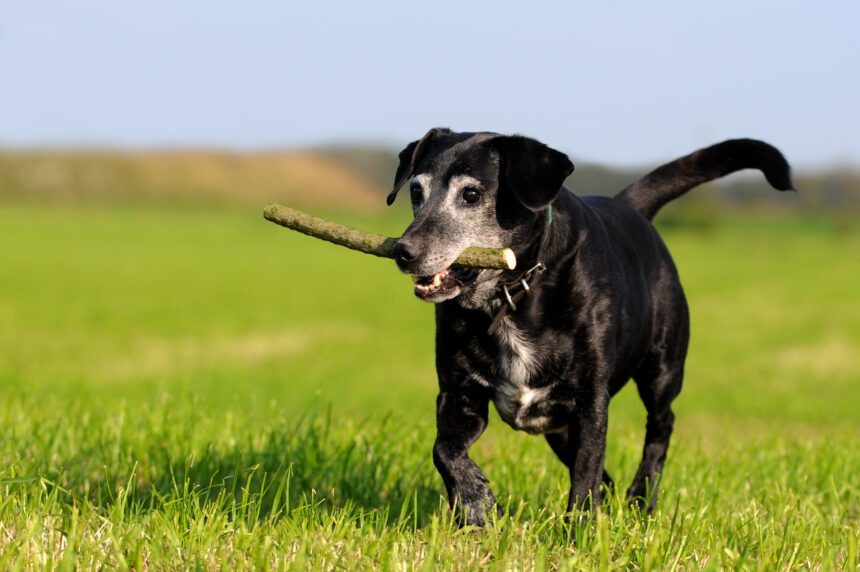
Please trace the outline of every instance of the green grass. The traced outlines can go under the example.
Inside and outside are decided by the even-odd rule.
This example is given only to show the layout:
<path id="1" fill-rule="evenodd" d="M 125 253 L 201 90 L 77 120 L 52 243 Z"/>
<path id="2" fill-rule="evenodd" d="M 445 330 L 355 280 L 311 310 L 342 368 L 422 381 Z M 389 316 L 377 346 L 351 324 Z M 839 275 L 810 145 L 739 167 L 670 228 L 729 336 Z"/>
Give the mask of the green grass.
<path id="1" fill-rule="evenodd" d="M 432 308 L 412 299 L 410 282 L 389 261 L 372 259 L 288 232 L 262 220 L 260 211 L 27 206 L 6 205 L 0 215 L 0 569 L 81 568 L 186 569 L 190 568 L 401 569 L 857 569 L 860 538 L 860 358 L 860 231 L 819 219 L 731 219 L 703 234 L 671 228 L 664 236 L 677 261 L 691 303 L 693 337 L 684 390 L 676 403 L 677 422 L 657 513 L 646 523 L 612 497 L 592 530 L 569 532 L 564 523 L 567 475 L 541 439 L 512 431 L 493 413 L 488 431 L 471 451 L 509 512 L 491 531 L 457 530 L 445 509 L 442 483 L 431 463 L 435 390 Z M 645 415 L 633 388 L 626 388 L 612 404 L 607 467 L 623 485 L 632 478 L 641 450 Z M 405 222 L 403 210 L 382 220 L 346 218 L 346 222 L 393 235 Z"/>

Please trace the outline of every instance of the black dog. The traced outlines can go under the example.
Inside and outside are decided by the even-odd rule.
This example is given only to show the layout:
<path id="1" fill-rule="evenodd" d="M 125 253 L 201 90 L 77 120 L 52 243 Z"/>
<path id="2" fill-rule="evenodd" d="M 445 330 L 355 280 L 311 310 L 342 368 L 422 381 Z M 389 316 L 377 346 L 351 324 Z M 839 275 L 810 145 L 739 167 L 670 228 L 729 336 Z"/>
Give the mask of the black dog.
<path id="1" fill-rule="evenodd" d="M 578 197 L 561 186 L 574 167 L 566 155 L 530 138 L 484 133 L 454 133 L 447 129 L 434 129 L 402 150 L 389 205 L 408 180 L 415 219 L 394 247 L 398 268 L 414 277 L 416 297 L 436 304 L 436 364 L 440 389 L 437 401 L 437 435 L 432 456 L 445 484 L 450 504 L 467 524 L 483 525 L 496 502 L 483 471 L 468 457 L 468 450 L 486 428 L 489 402 L 493 401 L 501 417 L 515 429 L 544 434 L 553 451 L 569 467 L 571 482 L 568 511 L 590 511 L 599 501 L 601 482 L 612 484 L 604 466 L 609 399 L 632 377 L 648 412 L 643 458 L 627 494 L 634 504 L 652 511 L 674 421 L 671 403 L 680 391 L 689 335 L 688 308 L 673 261 L 650 221 L 662 206 L 697 185 L 741 169 L 758 168 L 776 190 L 791 190 L 789 166 L 778 150 L 762 142 L 748 139 L 729 140 L 663 165 L 613 197 Z M 450 265 L 467 246 L 512 247 L 519 261 L 516 271 L 457 269 Z"/>

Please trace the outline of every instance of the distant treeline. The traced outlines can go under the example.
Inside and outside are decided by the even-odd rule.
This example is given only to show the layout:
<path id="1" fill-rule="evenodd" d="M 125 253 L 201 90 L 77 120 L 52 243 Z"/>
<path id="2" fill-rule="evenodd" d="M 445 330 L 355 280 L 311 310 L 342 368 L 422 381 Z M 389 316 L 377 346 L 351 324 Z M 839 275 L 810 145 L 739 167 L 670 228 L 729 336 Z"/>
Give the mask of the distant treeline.
<path id="1" fill-rule="evenodd" d="M 382 208 L 397 166 L 397 153 L 391 149 L 351 146 L 299 151 L 272 151 L 248 153 L 200 150 L 157 151 L 63 150 L 39 151 L 0 150 L 0 200 L 13 200 L 103 203 L 188 203 L 261 205 L 275 200 L 298 206 L 320 206 L 367 210 Z M 750 171 L 712 183 L 672 204 L 660 217 L 667 224 L 676 216 L 687 221 L 713 218 L 719 213 L 738 208 L 771 211 L 807 211 L 828 212 L 849 220 L 860 214 L 860 170 L 836 169 L 822 172 L 794 172 L 796 193 L 779 193 L 771 189 L 758 173 Z M 577 194 L 613 195 L 654 167 L 616 168 L 580 162 L 566 185 Z"/>
<path id="2" fill-rule="evenodd" d="M 747 171 L 704 186 L 697 192 L 685 197 L 683 201 L 709 203 L 714 207 L 757 206 L 783 209 L 848 210 L 860 211 L 860 171 L 845 168 L 816 172 L 794 171 L 793 177 L 797 193 L 779 193 L 770 188 L 760 175 L 753 171 Z M 579 195 L 613 195 L 651 170 L 658 165 L 635 168 L 609 167 L 591 163 L 577 163 L 575 171 L 566 182 L 566 186 Z M 350 147 L 328 147 L 321 151 L 385 188 L 391 185 L 398 162 L 396 153 L 378 148 Z"/>

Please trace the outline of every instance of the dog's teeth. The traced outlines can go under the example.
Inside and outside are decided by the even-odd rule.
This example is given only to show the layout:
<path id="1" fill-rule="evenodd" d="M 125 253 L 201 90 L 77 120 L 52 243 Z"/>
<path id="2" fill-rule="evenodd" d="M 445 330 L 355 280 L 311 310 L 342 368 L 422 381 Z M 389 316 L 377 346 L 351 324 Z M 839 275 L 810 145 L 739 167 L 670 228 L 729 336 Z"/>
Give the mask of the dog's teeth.
<path id="1" fill-rule="evenodd" d="M 438 287 L 441 283 L 441 274 L 437 274 L 433 276 L 433 285 L 434 287 Z"/>

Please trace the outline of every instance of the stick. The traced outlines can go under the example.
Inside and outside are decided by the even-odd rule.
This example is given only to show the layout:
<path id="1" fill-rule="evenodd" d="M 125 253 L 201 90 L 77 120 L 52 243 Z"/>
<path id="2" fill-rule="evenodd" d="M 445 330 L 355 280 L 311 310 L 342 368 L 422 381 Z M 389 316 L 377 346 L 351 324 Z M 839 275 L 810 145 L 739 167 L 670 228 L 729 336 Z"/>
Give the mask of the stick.
<path id="1" fill-rule="evenodd" d="M 365 232 L 360 230 L 312 216 L 304 212 L 277 204 L 271 204 L 264 208 L 264 218 L 275 223 L 310 236 L 366 253 L 385 258 L 393 258 L 393 247 L 398 239 Z M 516 266 L 516 258 L 514 252 L 509 248 L 468 247 L 456 260 L 452 266 L 464 267 L 513 270 Z"/>

